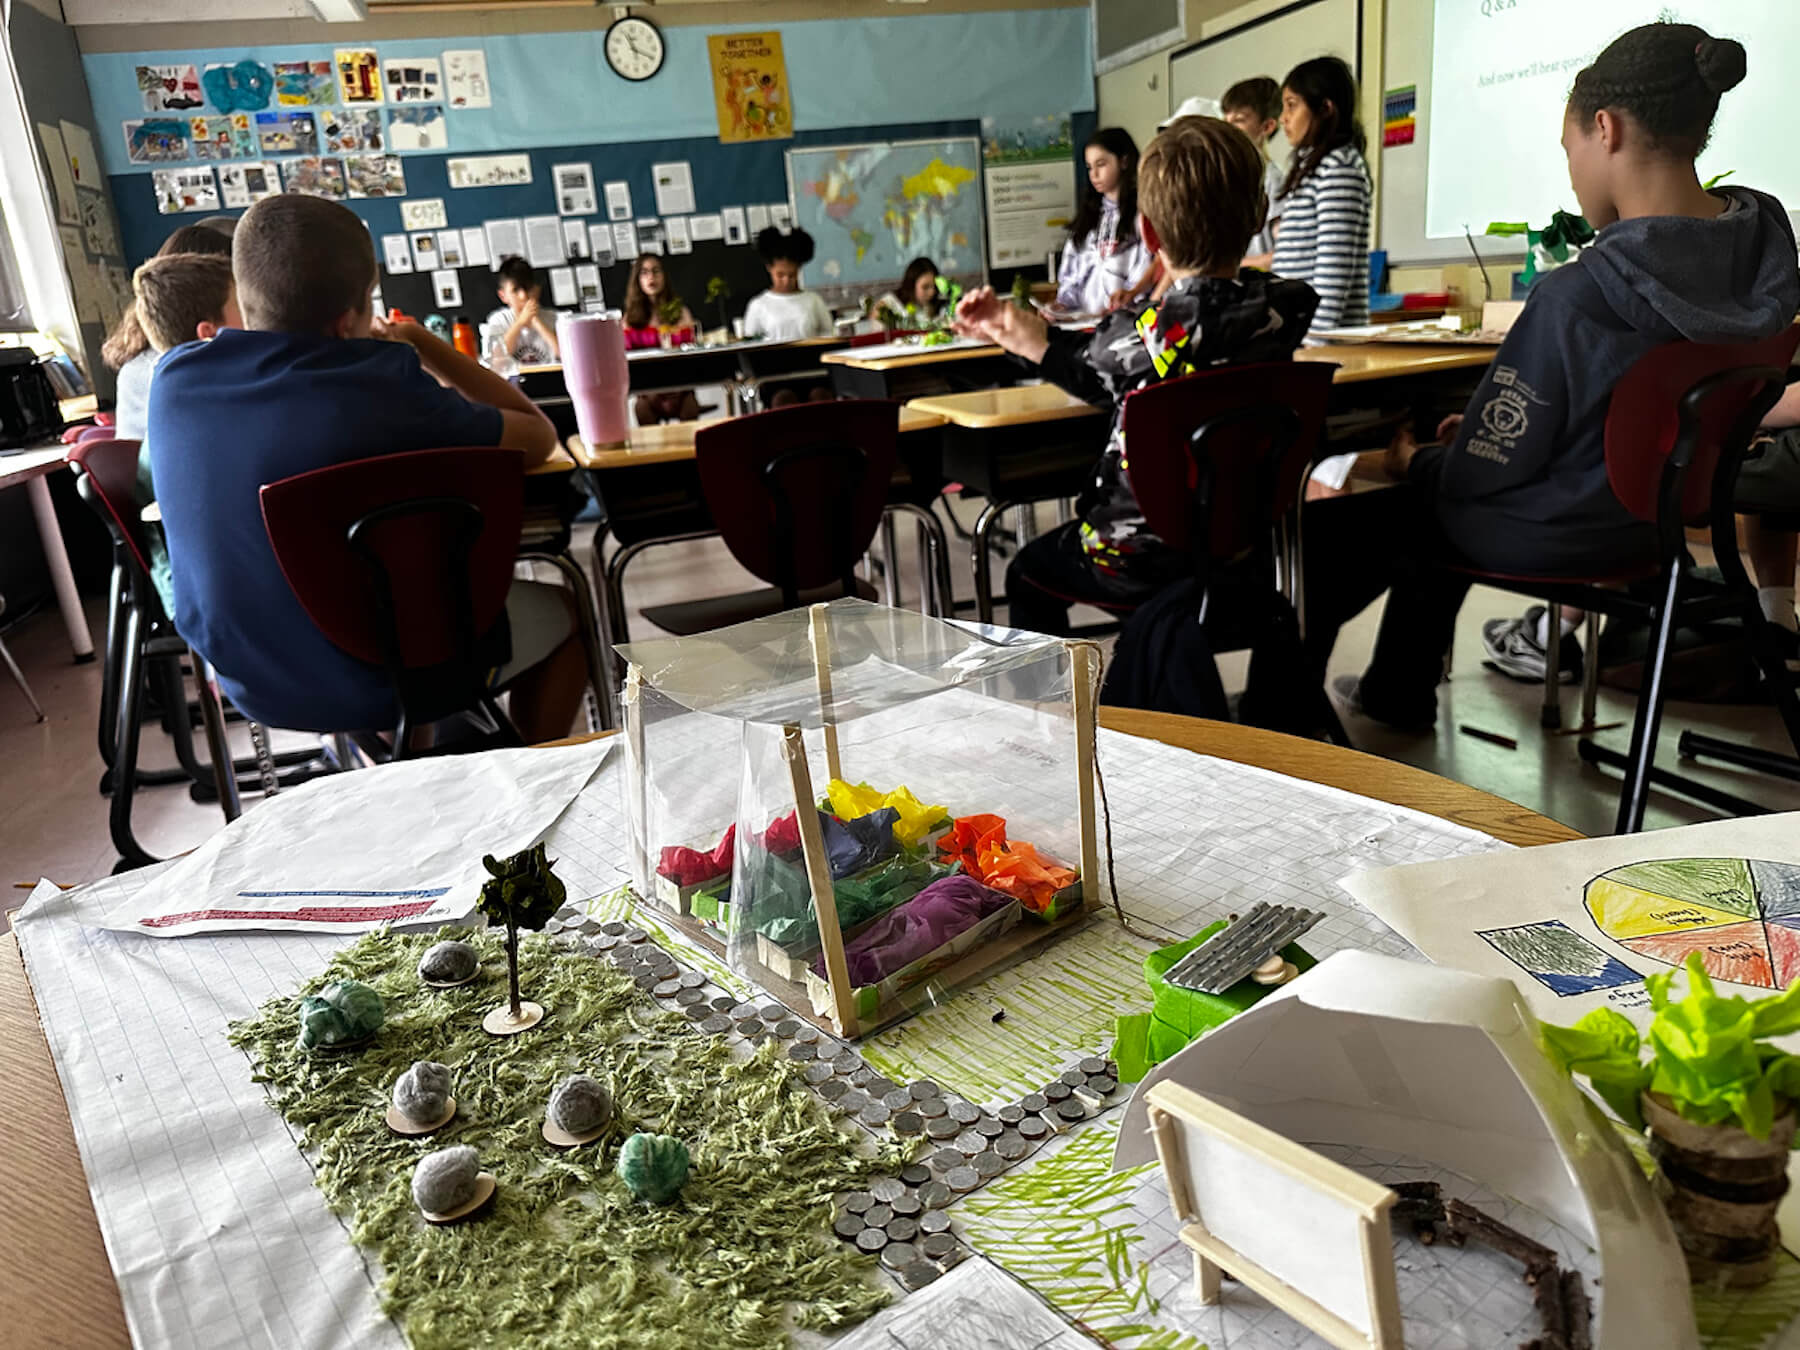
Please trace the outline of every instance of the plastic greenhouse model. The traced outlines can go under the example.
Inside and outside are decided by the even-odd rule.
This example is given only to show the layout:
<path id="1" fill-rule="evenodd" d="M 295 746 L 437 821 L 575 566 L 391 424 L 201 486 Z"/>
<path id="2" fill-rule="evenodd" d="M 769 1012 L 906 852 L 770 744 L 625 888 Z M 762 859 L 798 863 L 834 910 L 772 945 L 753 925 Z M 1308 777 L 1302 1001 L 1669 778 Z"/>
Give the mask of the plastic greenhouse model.
<path id="1" fill-rule="evenodd" d="M 627 810 L 638 893 L 787 1005 L 841 1035 L 855 1036 L 887 1024 L 1081 922 L 1095 874 L 1094 686 L 1098 665 L 1092 644 L 940 621 L 855 600 L 839 600 L 696 636 L 623 645 Z"/>

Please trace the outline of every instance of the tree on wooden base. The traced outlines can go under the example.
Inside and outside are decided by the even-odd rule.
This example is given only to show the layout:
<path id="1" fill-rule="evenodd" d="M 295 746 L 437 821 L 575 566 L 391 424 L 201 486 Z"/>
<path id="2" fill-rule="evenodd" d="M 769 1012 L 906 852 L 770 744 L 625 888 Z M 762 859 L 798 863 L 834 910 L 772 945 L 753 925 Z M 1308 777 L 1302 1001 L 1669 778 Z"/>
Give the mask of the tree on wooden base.
<path id="1" fill-rule="evenodd" d="M 555 875 L 541 842 L 498 863 L 490 854 L 482 860 L 491 877 L 481 888 L 478 910 L 490 921 L 504 923 L 507 934 L 506 943 L 511 1018 L 518 1020 L 523 1012 L 518 973 L 518 935 L 521 928 L 539 931 L 564 903 L 567 894 L 563 883 Z"/>

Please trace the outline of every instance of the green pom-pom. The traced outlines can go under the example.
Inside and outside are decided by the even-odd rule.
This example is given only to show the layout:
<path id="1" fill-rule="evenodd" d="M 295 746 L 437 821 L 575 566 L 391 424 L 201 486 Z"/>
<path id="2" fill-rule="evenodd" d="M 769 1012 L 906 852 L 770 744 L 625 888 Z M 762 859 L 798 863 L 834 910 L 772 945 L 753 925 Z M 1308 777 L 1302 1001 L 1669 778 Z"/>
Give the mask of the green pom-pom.
<path id="1" fill-rule="evenodd" d="M 637 1133 L 627 1139 L 620 1152 L 615 1170 L 636 1198 L 650 1204 L 663 1204 L 673 1199 L 681 1190 L 689 1174 L 690 1160 L 687 1148 L 680 1140 L 672 1136 Z"/>
<path id="2" fill-rule="evenodd" d="M 346 980 L 328 985 L 317 994 L 303 998 L 300 1007 L 298 1044 L 304 1049 L 335 1046 L 359 1042 L 374 1034 L 384 1020 L 384 1006 L 381 997 L 373 988 L 359 982 Z"/>

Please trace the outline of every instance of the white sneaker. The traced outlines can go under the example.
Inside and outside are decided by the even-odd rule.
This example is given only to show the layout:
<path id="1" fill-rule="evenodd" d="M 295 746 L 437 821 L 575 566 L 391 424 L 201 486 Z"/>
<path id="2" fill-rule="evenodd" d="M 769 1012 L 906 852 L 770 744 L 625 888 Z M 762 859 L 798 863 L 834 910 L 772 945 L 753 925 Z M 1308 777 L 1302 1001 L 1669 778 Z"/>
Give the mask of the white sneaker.
<path id="1" fill-rule="evenodd" d="M 1488 665 L 1506 675 L 1521 681 L 1541 683 L 1545 680 L 1547 659 L 1545 649 L 1536 636 L 1546 612 L 1546 606 L 1532 606 L 1519 618 L 1490 620 L 1483 624 L 1483 643 Z M 1581 679 L 1583 658 L 1579 642 L 1570 632 L 1562 636 L 1559 646 L 1560 664 L 1558 679 L 1561 684 L 1573 683 Z"/>

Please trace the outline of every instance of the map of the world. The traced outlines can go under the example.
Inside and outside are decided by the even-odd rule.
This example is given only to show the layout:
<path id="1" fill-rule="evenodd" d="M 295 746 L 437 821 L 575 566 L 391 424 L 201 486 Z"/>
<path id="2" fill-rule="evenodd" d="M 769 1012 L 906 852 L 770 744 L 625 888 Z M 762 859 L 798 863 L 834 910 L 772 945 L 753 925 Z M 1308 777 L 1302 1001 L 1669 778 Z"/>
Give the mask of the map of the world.
<path id="1" fill-rule="evenodd" d="M 806 275 L 812 285 L 873 287 L 895 284 L 913 257 L 929 256 L 943 274 L 980 273 L 984 255 L 980 149 L 976 138 L 793 149 L 786 156 L 797 225 L 813 236 L 818 252 Z"/>

